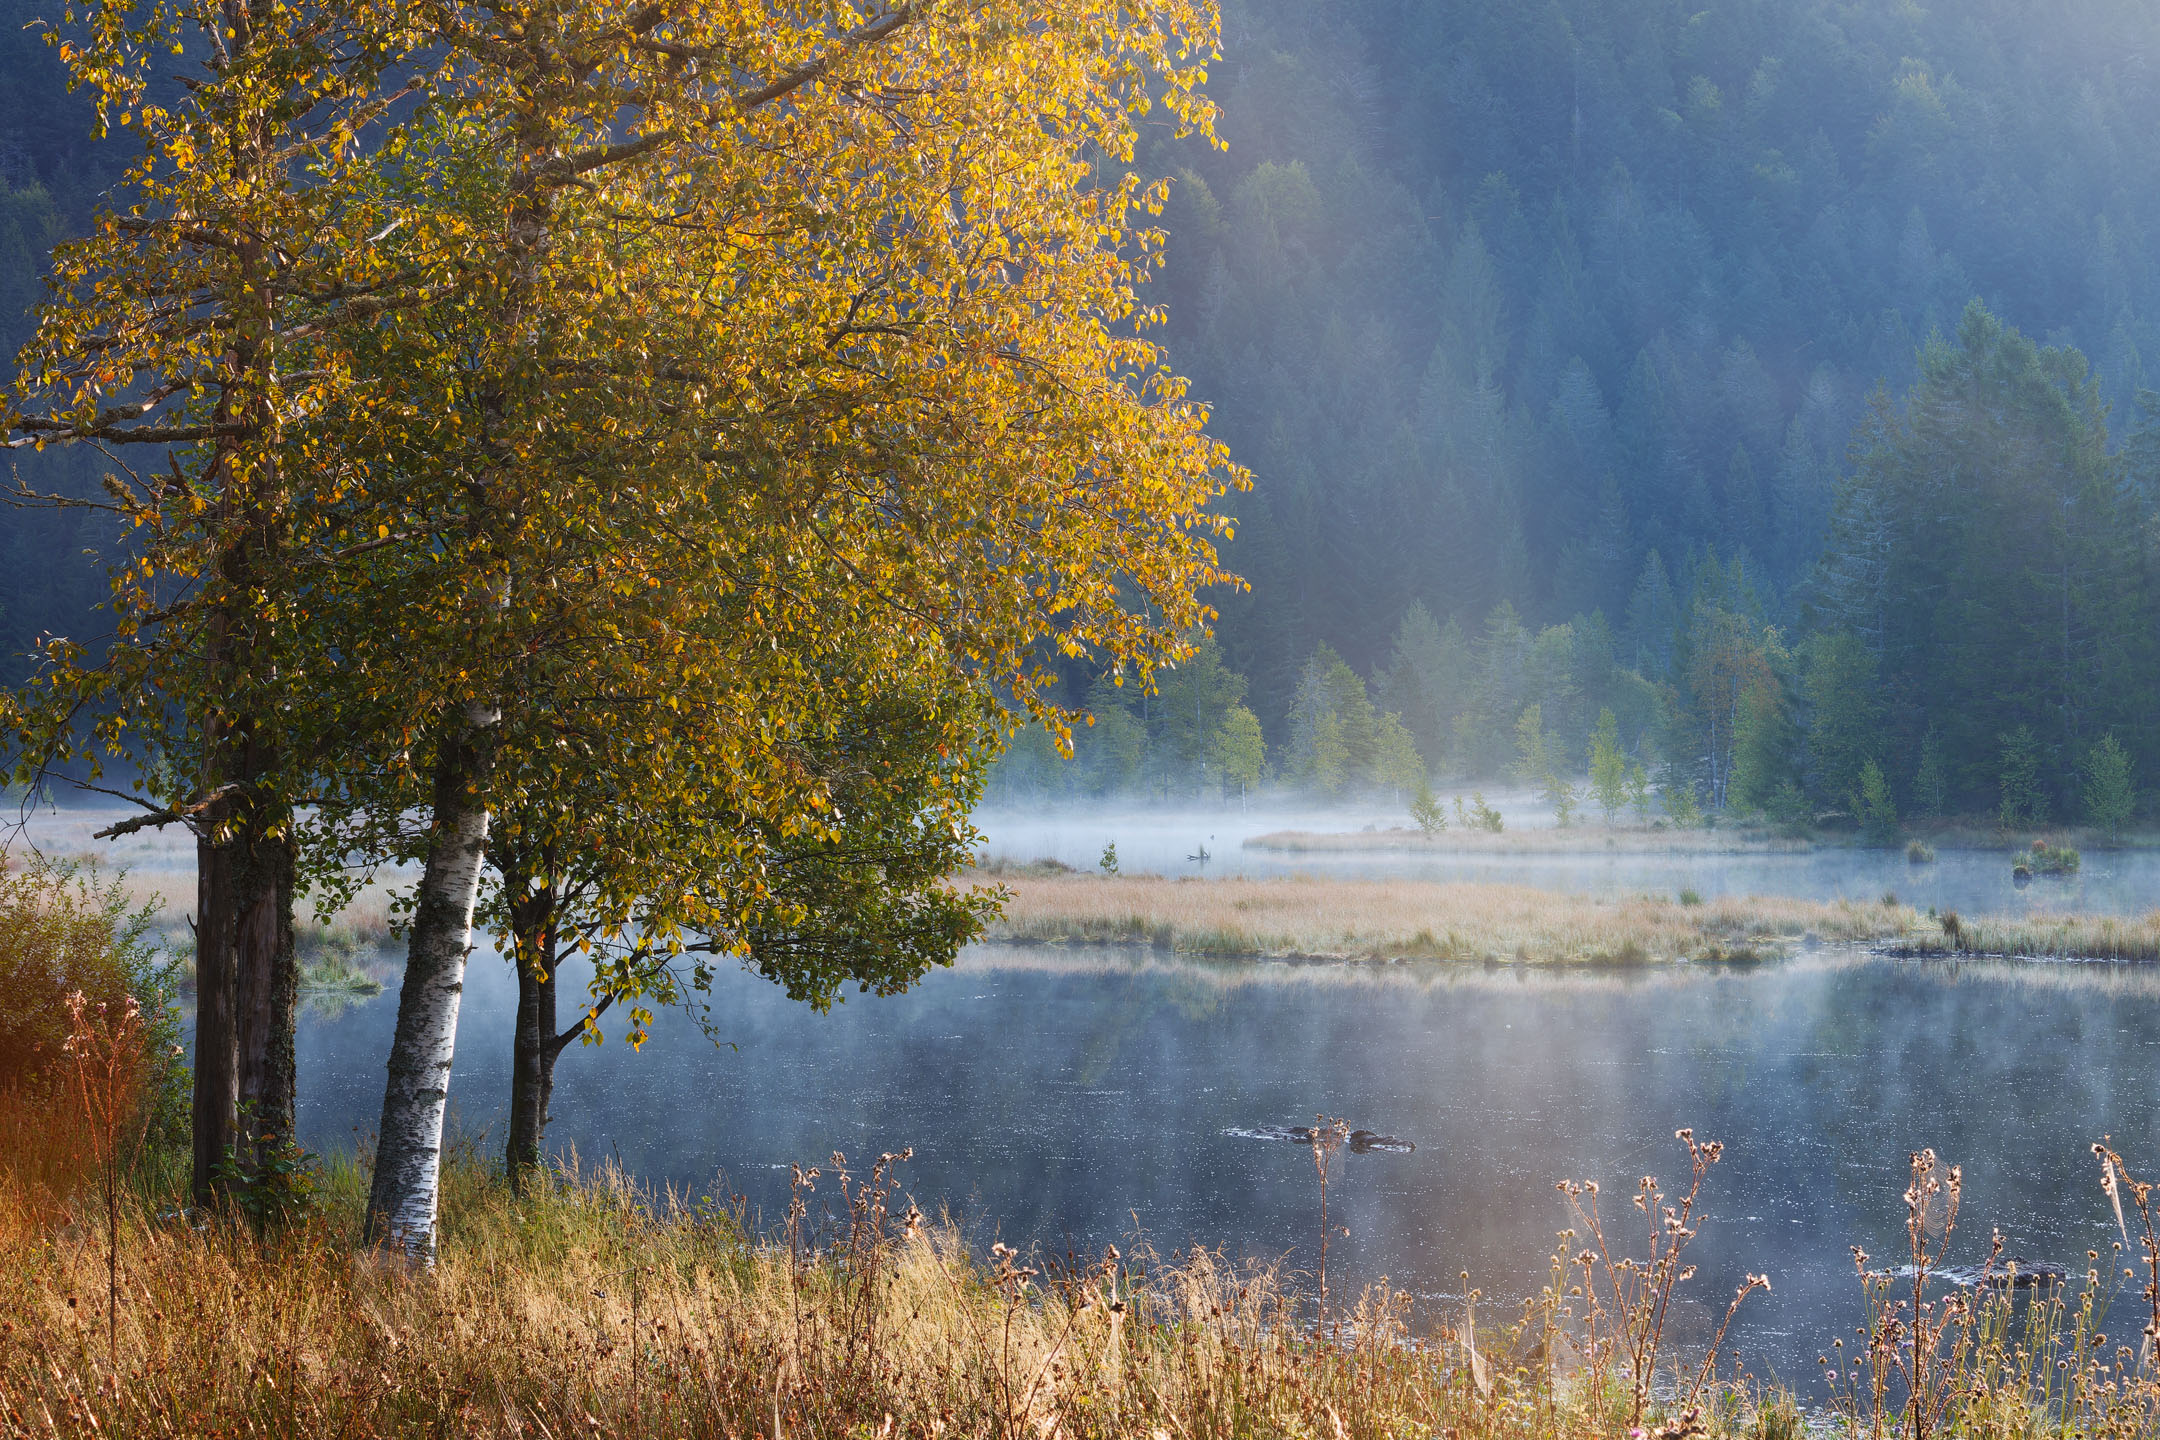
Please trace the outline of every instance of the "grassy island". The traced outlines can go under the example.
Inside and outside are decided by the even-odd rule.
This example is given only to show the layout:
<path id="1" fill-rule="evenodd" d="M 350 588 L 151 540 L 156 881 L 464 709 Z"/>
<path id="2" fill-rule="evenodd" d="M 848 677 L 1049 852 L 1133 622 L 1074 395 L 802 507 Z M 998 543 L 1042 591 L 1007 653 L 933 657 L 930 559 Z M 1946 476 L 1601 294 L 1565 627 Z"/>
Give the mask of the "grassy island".
<path id="1" fill-rule="evenodd" d="M 1381 879 L 1108 877 L 1025 868 L 996 875 L 1012 897 L 992 937 L 1009 941 L 1139 943 L 1204 955 L 1412 959 L 1544 963 L 1608 963 L 1763 958 L 1813 935 L 1825 941 L 1878 941 L 1913 933 L 1921 919 L 1907 906 L 1878 902 L 1819 902 L 1777 897 L 1609 897 L 1555 892 L 1519 885 Z"/>

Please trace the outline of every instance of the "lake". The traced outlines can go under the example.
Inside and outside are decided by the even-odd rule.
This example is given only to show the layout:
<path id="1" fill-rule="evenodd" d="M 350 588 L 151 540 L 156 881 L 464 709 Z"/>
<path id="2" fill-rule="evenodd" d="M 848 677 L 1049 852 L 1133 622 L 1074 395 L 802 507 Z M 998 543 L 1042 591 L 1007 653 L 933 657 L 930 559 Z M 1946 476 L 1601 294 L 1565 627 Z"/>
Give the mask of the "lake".
<path id="1" fill-rule="evenodd" d="M 1712 1178 L 1683 1331 L 1702 1336 L 1746 1271 L 1768 1271 L 1774 1291 L 1751 1298 L 1736 1334 L 1757 1366 L 1804 1379 L 1831 1334 L 1860 1321 L 1848 1245 L 1888 1257 L 1901 1242 L 1906 1154 L 1926 1145 L 1965 1168 L 1965 1213 L 1953 1257 L 1977 1262 L 1998 1225 L 2016 1254 L 2072 1266 L 2114 1234 L 2088 1144 L 2108 1132 L 2132 1163 L 2160 1170 L 2160 971 L 2101 965 L 1909 962 L 1824 947 L 1772 965 L 1566 972 L 1425 965 L 1198 964 L 1146 951 L 983 946 L 901 998 L 856 998 L 819 1017 L 753 976 L 725 974 L 713 998 L 719 1047 L 680 1015 L 667 1015 L 641 1055 L 616 1041 L 563 1055 L 550 1141 L 703 1195 L 727 1184 L 771 1220 L 785 1211 L 788 1164 L 913 1146 L 904 1185 L 931 1212 L 946 1206 L 973 1238 L 1089 1248 L 1142 1236 L 1164 1252 L 1193 1244 L 1304 1266 L 1315 1255 L 1317 1202 L 1309 1149 L 1231 1133 L 1327 1115 L 1416 1142 L 1415 1153 L 1342 1155 L 1330 1206 L 1352 1232 L 1329 1252 L 1334 1287 L 1388 1277 L 1433 1312 L 1459 1308 L 1464 1270 L 1492 1304 L 1515 1303 L 1538 1286 L 1565 1209 L 1553 1181 L 1595 1178 L 1620 1216 L 1637 1175 L 1682 1179 L 1678 1126 L 1729 1144 Z M 328 1016 L 310 1011 L 300 1034 L 302 1139 L 312 1147 L 346 1146 L 377 1121 L 395 992 Z M 499 1145 L 515 984 L 504 961 L 480 954 L 471 971 L 451 1099 L 459 1125 Z"/>

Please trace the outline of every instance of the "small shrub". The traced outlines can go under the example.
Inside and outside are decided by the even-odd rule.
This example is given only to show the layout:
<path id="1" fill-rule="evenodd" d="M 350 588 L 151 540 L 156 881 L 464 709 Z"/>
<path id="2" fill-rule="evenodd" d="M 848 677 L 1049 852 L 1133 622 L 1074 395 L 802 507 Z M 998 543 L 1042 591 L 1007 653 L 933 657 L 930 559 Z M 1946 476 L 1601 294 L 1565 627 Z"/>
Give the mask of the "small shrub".
<path id="1" fill-rule="evenodd" d="M 1693 783 L 1684 788 L 1668 785 L 1661 792 L 1662 802 L 1674 826 L 1683 829 L 1698 828 L 1704 821 L 1703 811 Z"/>
<path id="2" fill-rule="evenodd" d="M 1789 838 L 1802 838 L 1811 827 L 1812 813 L 1805 796 L 1796 783 L 1788 779 L 1782 782 L 1766 804 L 1765 813 L 1780 834 Z"/>
<path id="3" fill-rule="evenodd" d="M 0 1131 L 11 1138 L 0 1150 L 0 1181 L 12 1181 L 33 1205 L 62 1199 L 90 1179 L 95 1153 L 79 1097 L 70 1098 L 78 1077 L 68 1062 L 80 1015 L 114 1017 L 136 1011 L 123 1055 L 105 1057 L 115 1069 L 110 1082 L 131 1096 L 127 1127 L 141 1126 L 152 1147 L 179 1143 L 187 1126 L 186 1072 L 180 1061 L 171 969 L 148 943 L 150 911 L 131 909 L 120 877 L 102 875 L 95 865 L 40 859 L 20 872 L 0 872 Z"/>
<path id="4" fill-rule="evenodd" d="M 1445 831 L 1447 822 L 1445 810 L 1435 796 L 1428 780 L 1421 777 L 1409 808 L 1410 818 L 1427 837 Z"/>
<path id="5" fill-rule="evenodd" d="M 1916 866 L 1931 864 L 1936 861 L 1936 854 L 1926 842 L 1915 839 L 1909 842 L 1906 848 L 1906 857 L 1909 864 Z"/>
<path id="6" fill-rule="evenodd" d="M 1695 890 L 1691 888 L 1684 888 L 1678 892 L 1678 903 L 1684 906 L 1700 906 L 1703 902 L 1702 896 Z"/>

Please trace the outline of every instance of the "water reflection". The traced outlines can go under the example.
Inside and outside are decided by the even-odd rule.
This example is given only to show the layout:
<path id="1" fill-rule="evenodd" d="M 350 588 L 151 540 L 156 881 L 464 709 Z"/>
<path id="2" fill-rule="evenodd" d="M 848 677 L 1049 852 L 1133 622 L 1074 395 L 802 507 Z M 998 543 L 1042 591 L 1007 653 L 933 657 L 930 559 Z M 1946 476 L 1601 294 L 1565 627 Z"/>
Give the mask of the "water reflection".
<path id="1" fill-rule="evenodd" d="M 819 1017 L 753 977 L 726 976 L 715 999 L 721 1049 L 672 1015 L 639 1056 L 616 1043 L 564 1056 L 552 1139 L 703 1192 L 717 1171 L 771 1216 L 784 1205 L 786 1163 L 914 1146 L 906 1182 L 928 1209 L 948 1204 L 979 1236 L 1096 1245 L 1142 1230 L 1161 1248 L 1195 1243 L 1298 1261 L 1315 1240 L 1311 1160 L 1302 1148 L 1227 1133 L 1329 1115 L 1417 1143 L 1415 1153 L 1347 1155 L 1331 1201 L 1353 1233 L 1331 1250 L 1331 1269 L 1440 1298 L 1467 1269 L 1490 1298 L 1533 1291 L 1565 1211 L 1551 1185 L 1562 1176 L 1599 1179 L 1620 1204 L 1640 1173 L 1680 1178 L 1679 1125 L 1730 1143 L 1711 1190 L 1695 1316 L 1703 1324 L 1748 1270 L 1769 1270 L 1776 1290 L 1751 1300 L 1744 1332 L 1754 1358 L 1804 1376 L 1829 1332 L 1858 1318 L 1847 1246 L 1888 1254 L 1898 1235 L 1905 1154 L 1926 1145 L 1966 1167 L 1964 1258 L 1983 1255 L 1991 1224 L 2026 1258 L 2081 1264 L 2112 1235 L 2087 1145 L 2106 1132 L 2128 1156 L 2160 1167 L 2160 1118 L 2149 1101 L 2160 1033 L 2160 973 L 2121 967 L 1891 962 L 1834 950 L 1746 970 L 1673 967 L 1618 973 L 1422 966 L 1199 965 L 1136 952 L 984 947 L 903 998 L 851 1001 Z M 395 992 L 305 1025 L 301 1039 L 303 1136 L 319 1148 L 375 1123 Z M 500 1126 L 514 989 L 506 965 L 477 958 L 461 1024 L 453 1102 L 468 1131 Z"/>

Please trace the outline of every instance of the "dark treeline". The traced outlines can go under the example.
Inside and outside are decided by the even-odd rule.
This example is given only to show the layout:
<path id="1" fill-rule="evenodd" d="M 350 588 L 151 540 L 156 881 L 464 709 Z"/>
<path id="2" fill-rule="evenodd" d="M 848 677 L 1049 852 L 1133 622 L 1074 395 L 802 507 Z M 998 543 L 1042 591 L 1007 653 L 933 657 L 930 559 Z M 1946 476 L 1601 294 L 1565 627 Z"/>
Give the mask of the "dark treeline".
<path id="1" fill-rule="evenodd" d="M 1271 777 L 1325 791 L 1520 774 L 1526 733 L 1579 772 L 1606 708 L 1629 755 L 1714 807 L 1852 812 L 1869 760 L 1901 813 L 1998 809 L 2006 753 L 2050 816 L 2080 815 L 2095 749 L 2111 734 L 2137 775 L 2160 775 L 2149 554 L 2156 448 L 2142 428 L 2145 355 L 2160 355 L 2160 72 L 2147 64 L 2160 21 L 2126 0 L 1922 7 L 1822 0 L 1563 0 L 1499 7 L 1454 0 L 1227 0 L 1224 59 L 1212 78 L 1226 149 L 1158 143 L 1141 163 L 1176 176 L 1160 292 L 1174 357 L 1255 479 L 1229 557 L 1252 591 L 1222 596 L 1218 644 L 1151 696 L 1072 670 L 1067 694 L 1095 710 L 1071 767 L 1025 736 L 998 781 L 1004 794 L 1222 791 Z M 45 248 L 78 225 L 125 156 L 89 141 L 89 117 L 45 47 L 25 42 L 0 65 L 0 340 L 17 343 Z M 12 680 L 34 635 L 77 626 L 103 589 L 76 516 L 15 512 L 0 529 L 0 650 Z M 16 456 L 79 488 L 96 482 L 91 459 Z M 0 0 L 0 20 L 19 34 L 42 0 Z"/>
<path id="2" fill-rule="evenodd" d="M 0 352 L 12 376 L 14 356 L 32 332 L 31 310 L 42 296 L 47 256 L 57 242 L 85 231 L 97 199 L 118 181 L 134 154 L 126 142 L 93 140 L 94 113 L 87 97 L 68 93 L 65 68 L 36 21 L 59 19 L 56 8 L 40 0 L 0 0 L 0 33 L 10 37 L 0 64 Z M 13 686 L 24 677 L 32 644 L 43 634 L 79 636 L 98 625 L 90 611 L 107 595 L 103 569 L 86 551 L 111 552 L 111 529 L 88 512 L 9 508 L 0 511 L 0 686 Z M 86 451 L 10 452 L 0 483 L 77 494 L 95 494 L 102 461 Z"/>

